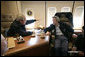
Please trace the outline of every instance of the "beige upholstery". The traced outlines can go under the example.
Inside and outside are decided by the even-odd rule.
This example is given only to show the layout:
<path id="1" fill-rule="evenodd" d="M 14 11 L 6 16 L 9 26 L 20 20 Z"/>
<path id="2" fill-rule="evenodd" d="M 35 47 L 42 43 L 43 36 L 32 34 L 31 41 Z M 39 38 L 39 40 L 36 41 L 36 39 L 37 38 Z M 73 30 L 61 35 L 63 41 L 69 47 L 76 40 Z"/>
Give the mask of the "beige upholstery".
<path id="1" fill-rule="evenodd" d="M 9 28 L 12 22 L 1 22 L 1 26 L 4 28 Z"/>
<path id="2" fill-rule="evenodd" d="M 14 19 L 12 15 L 1 15 L 1 32 L 5 37 L 5 30 L 10 28 L 10 26 Z"/>

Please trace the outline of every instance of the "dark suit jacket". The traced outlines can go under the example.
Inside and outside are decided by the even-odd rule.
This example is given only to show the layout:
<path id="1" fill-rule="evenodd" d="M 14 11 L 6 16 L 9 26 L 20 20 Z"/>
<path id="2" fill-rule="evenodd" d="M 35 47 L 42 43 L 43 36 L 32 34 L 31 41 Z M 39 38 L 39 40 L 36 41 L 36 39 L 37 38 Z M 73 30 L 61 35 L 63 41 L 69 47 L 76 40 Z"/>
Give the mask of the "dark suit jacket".
<path id="1" fill-rule="evenodd" d="M 7 33 L 7 36 L 16 36 L 16 34 L 18 34 L 22 36 L 25 36 L 33 34 L 31 33 L 33 32 L 26 32 L 25 25 L 26 25 L 32 23 L 36 21 L 37 20 L 27 20 L 26 23 L 27 24 L 23 25 L 18 21 L 14 20 L 15 21 L 11 24 L 10 28 Z"/>
<path id="2" fill-rule="evenodd" d="M 64 36 L 68 38 L 69 41 L 71 37 L 74 32 L 74 31 L 71 26 L 70 26 L 66 24 L 67 23 L 59 22 L 60 26 L 59 27 L 62 32 L 64 35 Z M 48 30 L 50 33 L 51 31 L 50 42 L 54 41 L 52 39 L 52 35 L 56 36 L 54 37 L 57 38 L 56 35 L 56 30 L 55 25 L 51 24 L 50 26 L 44 29 L 45 34 Z"/>
<path id="3" fill-rule="evenodd" d="M 84 35 L 80 34 L 79 36 L 78 34 L 78 37 L 75 42 L 75 46 L 77 47 L 77 50 L 81 51 L 85 51 L 85 49 L 84 45 L 85 47 L 84 42 Z"/>

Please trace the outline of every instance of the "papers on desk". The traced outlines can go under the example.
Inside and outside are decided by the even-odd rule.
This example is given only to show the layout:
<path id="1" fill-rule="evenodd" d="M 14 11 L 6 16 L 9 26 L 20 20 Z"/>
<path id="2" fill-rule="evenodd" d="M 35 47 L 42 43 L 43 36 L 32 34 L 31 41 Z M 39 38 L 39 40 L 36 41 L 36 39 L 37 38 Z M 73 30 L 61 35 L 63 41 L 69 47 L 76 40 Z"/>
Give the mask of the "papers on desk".
<path id="1" fill-rule="evenodd" d="M 38 39 L 39 38 L 31 38 L 29 42 L 30 45 L 33 45 L 37 43 Z"/>
<path id="2" fill-rule="evenodd" d="M 12 48 L 15 47 L 15 42 L 13 37 L 11 37 L 7 39 L 8 41 L 8 48 Z"/>
<path id="3" fill-rule="evenodd" d="M 68 51 L 68 53 L 79 53 L 79 51 Z"/>

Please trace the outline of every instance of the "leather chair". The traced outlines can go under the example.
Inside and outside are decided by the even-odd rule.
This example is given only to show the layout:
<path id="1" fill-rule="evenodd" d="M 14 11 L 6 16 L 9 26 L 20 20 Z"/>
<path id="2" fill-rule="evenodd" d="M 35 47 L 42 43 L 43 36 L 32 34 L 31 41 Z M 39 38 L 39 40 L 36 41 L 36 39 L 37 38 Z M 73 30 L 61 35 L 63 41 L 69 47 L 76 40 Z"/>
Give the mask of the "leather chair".
<path id="1" fill-rule="evenodd" d="M 13 15 L 1 15 L 1 32 L 5 38 L 7 35 L 6 36 L 7 32 L 6 34 L 7 30 L 11 27 L 10 26 L 14 19 Z"/>
<path id="2" fill-rule="evenodd" d="M 59 12 L 54 15 L 57 16 L 61 19 L 59 20 L 68 24 L 73 27 L 73 16 L 71 12 Z"/>

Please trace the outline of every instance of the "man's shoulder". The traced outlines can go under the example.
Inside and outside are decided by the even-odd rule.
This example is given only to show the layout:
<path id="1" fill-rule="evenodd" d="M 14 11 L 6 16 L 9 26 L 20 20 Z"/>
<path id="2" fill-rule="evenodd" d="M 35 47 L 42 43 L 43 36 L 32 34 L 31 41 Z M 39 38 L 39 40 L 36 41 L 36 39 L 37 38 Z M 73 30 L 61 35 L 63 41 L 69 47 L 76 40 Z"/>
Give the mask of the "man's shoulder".
<path id="1" fill-rule="evenodd" d="M 53 24 L 51 24 L 50 27 L 55 27 L 55 25 Z"/>
<path id="2" fill-rule="evenodd" d="M 19 24 L 15 19 L 11 25 L 13 27 L 19 27 Z"/>
<path id="3" fill-rule="evenodd" d="M 50 26 L 55 26 L 52 24 L 50 24 Z"/>

